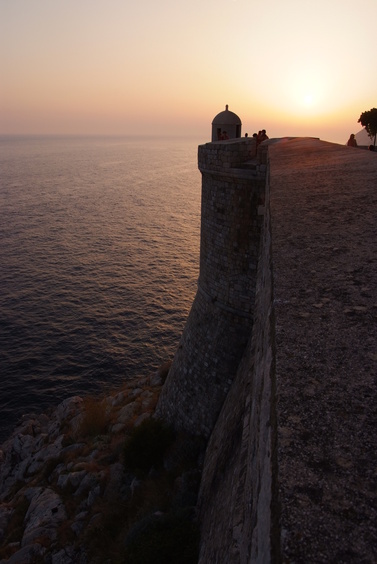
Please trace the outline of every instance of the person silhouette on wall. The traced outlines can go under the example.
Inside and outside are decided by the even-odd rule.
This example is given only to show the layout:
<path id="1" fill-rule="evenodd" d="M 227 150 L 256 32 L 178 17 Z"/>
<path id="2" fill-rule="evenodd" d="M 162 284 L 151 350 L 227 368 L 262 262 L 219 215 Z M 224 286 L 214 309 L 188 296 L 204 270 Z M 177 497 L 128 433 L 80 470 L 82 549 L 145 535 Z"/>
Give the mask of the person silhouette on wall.
<path id="1" fill-rule="evenodd" d="M 357 142 L 355 138 L 355 134 L 351 134 L 347 142 L 347 146 L 354 147 L 358 147 Z"/>
<path id="2" fill-rule="evenodd" d="M 261 143 L 269 138 L 266 133 L 266 132 L 265 128 L 258 133 L 258 143 Z"/>

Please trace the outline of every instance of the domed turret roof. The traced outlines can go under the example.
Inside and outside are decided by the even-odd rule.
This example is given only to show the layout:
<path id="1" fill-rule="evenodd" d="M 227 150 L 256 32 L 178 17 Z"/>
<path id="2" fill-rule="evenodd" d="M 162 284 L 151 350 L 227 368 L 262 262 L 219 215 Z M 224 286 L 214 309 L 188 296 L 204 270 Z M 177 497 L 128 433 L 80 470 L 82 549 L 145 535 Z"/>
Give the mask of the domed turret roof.
<path id="1" fill-rule="evenodd" d="M 225 111 L 223 111 L 217 114 L 213 120 L 212 125 L 217 125 L 215 124 L 224 125 L 241 125 L 241 121 L 239 117 L 233 112 L 228 110 L 228 105 L 226 105 Z"/>

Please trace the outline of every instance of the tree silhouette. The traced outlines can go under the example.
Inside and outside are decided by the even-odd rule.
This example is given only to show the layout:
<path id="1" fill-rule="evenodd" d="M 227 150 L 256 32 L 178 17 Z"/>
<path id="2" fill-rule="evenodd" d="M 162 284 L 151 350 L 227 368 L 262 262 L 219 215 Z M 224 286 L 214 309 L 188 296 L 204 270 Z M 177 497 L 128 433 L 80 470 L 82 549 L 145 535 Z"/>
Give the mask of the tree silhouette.
<path id="1" fill-rule="evenodd" d="M 363 112 L 358 120 L 358 123 L 361 123 L 365 128 L 371 140 L 374 136 L 374 147 L 376 146 L 377 126 L 377 108 L 372 108 L 371 110 Z"/>

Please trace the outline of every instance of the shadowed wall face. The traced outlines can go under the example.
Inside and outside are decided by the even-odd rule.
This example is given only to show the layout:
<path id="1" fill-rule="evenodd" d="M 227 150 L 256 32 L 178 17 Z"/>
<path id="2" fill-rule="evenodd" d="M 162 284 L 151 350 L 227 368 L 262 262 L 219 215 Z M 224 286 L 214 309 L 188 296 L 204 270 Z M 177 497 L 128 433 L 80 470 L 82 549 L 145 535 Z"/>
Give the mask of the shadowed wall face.
<path id="1" fill-rule="evenodd" d="M 264 190 L 265 174 L 255 165 L 247 165 L 255 151 L 253 140 L 242 139 L 224 143 L 210 143 L 199 147 L 199 168 L 202 174 L 202 210 L 199 289 L 195 299 L 167 380 L 162 391 L 156 414 L 168 420 L 177 428 L 208 437 L 211 432 L 235 374 L 250 334 L 253 321 L 253 308 L 262 216 L 258 214 Z"/>
<path id="2" fill-rule="evenodd" d="M 252 315 L 256 268 L 257 268 L 260 232 L 260 218 L 257 213 L 260 190 L 250 186 L 250 179 L 237 179 L 230 176 L 222 178 L 203 172 L 202 213 L 200 267 L 199 288 L 206 293 L 211 300 L 219 302 L 219 306 L 235 309 L 242 316 Z"/>

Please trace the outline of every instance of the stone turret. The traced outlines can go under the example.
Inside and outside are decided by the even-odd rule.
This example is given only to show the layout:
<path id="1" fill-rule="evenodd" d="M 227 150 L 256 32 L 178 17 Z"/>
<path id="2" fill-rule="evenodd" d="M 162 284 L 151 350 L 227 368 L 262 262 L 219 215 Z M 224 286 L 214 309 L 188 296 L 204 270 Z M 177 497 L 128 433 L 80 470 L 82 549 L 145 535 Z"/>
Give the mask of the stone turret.
<path id="1" fill-rule="evenodd" d="M 228 139 L 241 138 L 241 131 L 242 123 L 239 117 L 233 112 L 228 110 L 228 105 L 226 105 L 225 110 L 221 112 L 216 115 L 212 122 L 212 142 L 217 141 L 221 139 L 221 135 L 226 132 Z"/>
<path id="2" fill-rule="evenodd" d="M 208 437 L 212 429 L 235 374 L 252 329 L 256 271 L 260 237 L 261 217 L 258 213 L 265 184 L 265 174 L 256 163 L 252 164 L 250 160 L 255 153 L 255 139 L 244 138 L 221 142 L 216 141 L 200 146 L 198 152 L 199 168 L 202 174 L 201 238 L 200 251 L 200 273 L 197 293 L 157 407 L 157 415 L 172 423 L 176 428 Z"/>

